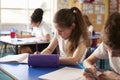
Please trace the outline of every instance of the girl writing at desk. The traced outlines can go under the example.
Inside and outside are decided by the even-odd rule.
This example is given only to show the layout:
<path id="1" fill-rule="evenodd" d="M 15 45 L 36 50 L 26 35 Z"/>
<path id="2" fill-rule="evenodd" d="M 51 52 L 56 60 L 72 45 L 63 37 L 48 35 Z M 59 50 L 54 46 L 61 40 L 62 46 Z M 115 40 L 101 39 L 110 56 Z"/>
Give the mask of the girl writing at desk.
<path id="1" fill-rule="evenodd" d="M 49 41 L 50 40 L 50 36 L 51 32 L 49 27 L 43 20 L 42 22 L 43 16 L 43 10 L 41 8 L 37 8 L 37 10 L 36 8 L 31 16 L 31 22 L 32 30 L 31 34 L 27 35 L 17 35 L 18 38 L 22 38 L 20 37 L 24 38 L 35 37 L 41 40 Z M 32 46 L 28 45 L 26 46 L 21 46 L 18 53 L 33 53 L 35 51 L 34 47 L 36 46 L 34 45 L 30 45 Z"/>
<path id="2" fill-rule="evenodd" d="M 94 63 L 99 59 L 108 59 L 109 61 L 111 70 L 107 71 L 105 71 L 97 78 L 101 78 L 97 80 L 120 80 L 120 64 L 119 66 L 120 62 L 120 13 L 116 12 L 115 12 L 111 14 L 108 19 L 105 25 L 103 35 L 103 41 L 99 46 L 92 54 L 92 55 L 87 58 L 84 62 L 83 65 L 84 63 L 85 68 L 87 68 L 92 75 L 89 74 L 85 72 L 84 75 L 87 79 L 88 80 L 94 80 L 94 79 L 90 77 L 93 76 L 93 75 L 97 77 L 96 74 L 96 66 L 95 68 Z"/>
<path id="3" fill-rule="evenodd" d="M 83 56 L 85 56 L 85 52 L 87 45 L 88 36 L 87 32 L 87 28 L 83 19 L 82 13 L 81 12 L 78 8 L 74 7 L 70 8 L 72 9 L 62 9 L 57 12 L 54 17 L 54 23 L 56 30 L 55 36 L 54 37 L 48 47 L 41 52 L 41 54 L 42 54 L 46 53 L 51 54 L 58 45 L 59 47 L 60 56 L 59 60 L 60 64 L 67 65 L 77 65 L 75 64 L 79 61 L 82 61 Z"/>
<path id="4" fill-rule="evenodd" d="M 37 10 L 36 8 L 31 16 L 31 23 L 32 29 L 31 34 L 27 35 L 20 35 L 22 36 L 18 35 L 17 37 L 23 37 L 21 38 L 32 37 L 37 37 L 43 40 L 45 40 L 49 41 L 50 39 L 50 30 L 48 25 L 43 21 L 42 22 L 43 16 L 44 11 L 40 8 L 37 8 Z"/>

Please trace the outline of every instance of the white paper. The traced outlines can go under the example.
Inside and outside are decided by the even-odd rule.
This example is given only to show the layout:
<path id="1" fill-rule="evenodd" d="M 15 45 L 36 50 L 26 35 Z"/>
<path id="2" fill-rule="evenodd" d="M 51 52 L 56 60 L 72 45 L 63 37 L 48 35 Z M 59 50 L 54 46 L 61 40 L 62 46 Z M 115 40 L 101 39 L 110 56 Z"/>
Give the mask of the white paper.
<path id="1" fill-rule="evenodd" d="M 99 24 L 102 24 L 102 15 L 97 15 L 97 22 L 95 23 Z"/>
<path id="2" fill-rule="evenodd" d="M 43 80 L 76 80 L 80 79 L 81 76 L 82 78 L 83 71 L 81 69 L 77 68 L 67 67 L 62 68 L 60 69 L 49 73 L 38 77 L 39 78 Z"/>
<path id="3" fill-rule="evenodd" d="M 90 4 L 87 6 L 88 10 L 87 10 L 89 14 L 93 14 L 93 6 L 94 5 Z"/>
<path id="4" fill-rule="evenodd" d="M 100 9 L 100 13 L 103 14 L 105 13 L 105 6 L 103 5 L 101 5 Z"/>
<path id="5" fill-rule="evenodd" d="M 23 53 L 25 54 L 12 55 L 10 55 L 0 58 L 0 63 L 5 62 L 10 62 L 23 63 L 28 63 L 28 55 L 30 54 L 27 53 Z"/>
<path id="6" fill-rule="evenodd" d="M 95 14 L 99 14 L 100 12 L 100 5 L 95 5 Z"/>

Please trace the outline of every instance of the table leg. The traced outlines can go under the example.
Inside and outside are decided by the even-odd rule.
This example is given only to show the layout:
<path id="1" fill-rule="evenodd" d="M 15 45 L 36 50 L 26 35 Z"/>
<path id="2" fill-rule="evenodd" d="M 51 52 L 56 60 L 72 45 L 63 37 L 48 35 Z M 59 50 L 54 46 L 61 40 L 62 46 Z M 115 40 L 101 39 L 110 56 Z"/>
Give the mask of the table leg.
<path id="1" fill-rule="evenodd" d="M 15 48 L 15 53 L 18 54 L 18 45 L 16 45 Z"/>

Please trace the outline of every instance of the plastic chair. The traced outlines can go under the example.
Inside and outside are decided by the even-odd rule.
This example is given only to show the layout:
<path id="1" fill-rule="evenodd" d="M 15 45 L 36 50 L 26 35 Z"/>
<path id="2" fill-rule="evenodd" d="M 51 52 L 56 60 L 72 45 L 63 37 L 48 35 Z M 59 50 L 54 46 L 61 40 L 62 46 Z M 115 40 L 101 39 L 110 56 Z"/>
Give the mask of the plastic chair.
<path id="1" fill-rule="evenodd" d="M 4 52 L 5 52 L 6 48 L 6 44 L 4 42 L 0 42 L 0 57 L 2 57 Z"/>

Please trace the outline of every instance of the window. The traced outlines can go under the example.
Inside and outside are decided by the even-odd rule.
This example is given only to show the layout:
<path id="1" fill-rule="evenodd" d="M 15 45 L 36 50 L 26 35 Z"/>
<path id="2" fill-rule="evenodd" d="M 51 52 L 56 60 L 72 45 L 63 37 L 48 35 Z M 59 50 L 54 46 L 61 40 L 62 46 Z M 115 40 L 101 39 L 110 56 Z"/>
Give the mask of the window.
<path id="1" fill-rule="evenodd" d="M 54 5 L 53 4 L 54 0 L 0 0 L 1 1 L 0 5 L 1 3 L 1 8 L 0 13 L 1 17 L 0 20 L 1 18 L 0 23 L 3 24 L 7 24 L 5 23 L 9 24 L 14 23 L 12 24 L 17 23 L 24 24 L 29 23 L 30 17 L 34 10 L 34 9 L 38 8 L 42 8 L 44 11 L 44 13 L 43 20 L 49 23 L 53 22 L 52 21 L 53 13 L 54 12 L 53 9 Z"/>

